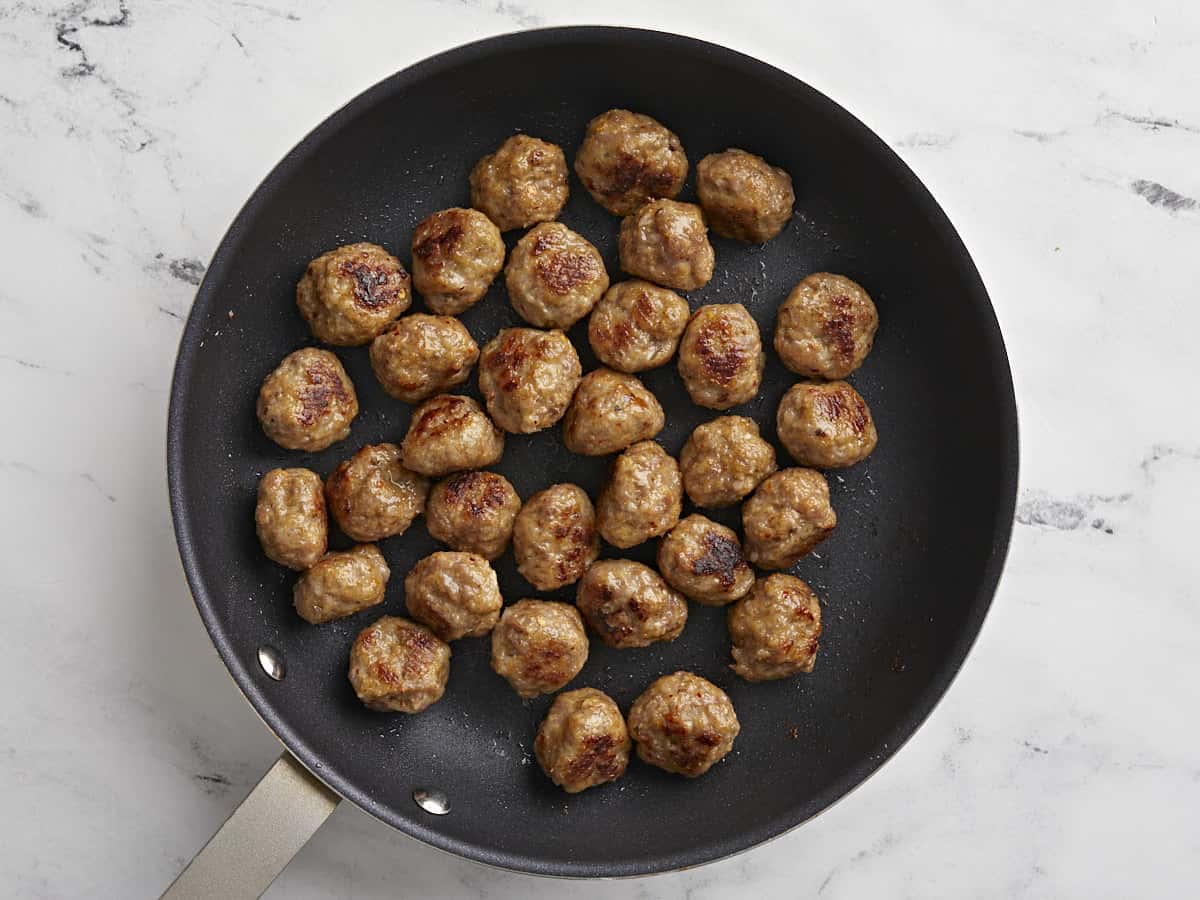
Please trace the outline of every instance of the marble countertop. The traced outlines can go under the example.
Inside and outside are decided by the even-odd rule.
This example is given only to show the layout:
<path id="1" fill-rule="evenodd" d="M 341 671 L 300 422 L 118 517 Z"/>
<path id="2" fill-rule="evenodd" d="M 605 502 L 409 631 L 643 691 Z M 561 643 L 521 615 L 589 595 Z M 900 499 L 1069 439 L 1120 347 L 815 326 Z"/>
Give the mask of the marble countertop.
<path id="1" fill-rule="evenodd" d="M 0 894 L 7 896 L 151 896 L 164 888 L 277 755 L 279 747 L 229 680 L 196 616 L 178 564 L 165 493 L 163 441 L 167 391 L 178 334 L 206 262 L 242 201 L 277 160 L 323 116 L 377 80 L 426 55 L 481 36 L 540 25 L 609 22 L 678 31 L 726 44 L 791 71 L 853 110 L 898 150 L 939 199 L 975 256 L 1008 339 L 1022 418 L 1022 482 L 1017 525 L 999 597 L 967 666 L 925 727 L 868 785 L 807 826 L 754 851 L 682 874 L 570 886 L 573 897 L 1067 897 L 1193 896 L 1200 873 L 1200 603 L 1196 594 L 1200 424 L 1190 392 L 1200 378 L 1200 304 L 1200 6 L 1190 2 L 1110 3 L 794 3 L 780 0 L 566 3 L 508 0 L 341 3 L 31 1 L 0 4 L 0 405 L 11 412 L 0 438 L 0 634 L 0 679 L 10 687 L 0 730 L 0 771 L 7 813 L 0 825 Z M 565 885 L 491 870 L 425 848 L 344 803 L 271 889 L 272 896 L 551 898 Z"/>

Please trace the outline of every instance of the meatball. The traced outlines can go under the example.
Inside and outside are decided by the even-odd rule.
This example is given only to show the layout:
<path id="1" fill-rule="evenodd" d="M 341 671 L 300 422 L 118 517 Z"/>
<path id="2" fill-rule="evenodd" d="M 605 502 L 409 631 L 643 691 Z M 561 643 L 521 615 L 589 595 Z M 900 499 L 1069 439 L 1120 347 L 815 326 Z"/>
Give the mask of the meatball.
<path id="1" fill-rule="evenodd" d="M 443 315 L 457 315 L 471 307 L 483 297 L 503 266 L 506 250 L 499 230 L 487 216 L 475 209 L 452 208 L 433 213 L 415 226 L 411 241 L 413 285 L 431 311 Z"/>
<path id="2" fill-rule="evenodd" d="M 625 549 L 666 533 L 678 522 L 682 508 L 682 487 L 680 471 L 675 460 L 653 441 L 643 441 L 632 446 L 615 459 L 597 503 L 597 526 L 604 539 L 616 547 Z"/>
<path id="3" fill-rule="evenodd" d="M 502 456 L 504 445 L 504 433 L 495 426 L 477 402 L 469 397 L 443 394 L 424 402 L 413 413 L 407 433 L 401 445 L 401 456 L 406 467 L 423 475 L 437 477 L 456 471 L 480 468 L 496 463 Z"/>
<path id="4" fill-rule="evenodd" d="M 681 520 L 660 542 L 657 557 L 658 570 L 671 586 L 693 600 L 706 605 L 718 606 L 730 603 L 745 595 L 754 584 L 754 574 L 744 555 L 736 532 L 701 515 L 693 514 Z"/>
<path id="5" fill-rule="evenodd" d="M 409 616 L 428 627 L 445 642 L 465 637 L 477 637 L 489 633 L 498 621 L 503 604 L 496 574 L 486 559 L 473 553 L 443 551 L 434 553 L 418 561 L 405 578 L 405 601 Z"/>
<path id="6" fill-rule="evenodd" d="M 311 624 L 321 624 L 356 613 L 382 602 L 390 570 L 378 548 L 372 544 L 361 544 L 348 551 L 328 553 L 301 576 L 293 588 L 293 603 L 299 615 Z"/>
<path id="7" fill-rule="evenodd" d="M 567 168 L 563 151 L 556 145 L 527 135 L 519 134 L 509 138 L 493 153 L 481 158 L 470 174 L 471 203 L 486 214 L 502 232 L 556 219 L 567 201 L 569 192 Z"/>
<path id="8" fill-rule="evenodd" d="M 821 631 L 821 614 L 818 598 L 806 583 L 790 575 L 777 573 L 756 581 L 750 593 L 729 608 L 728 627 L 732 644 L 733 670 L 744 679 L 755 682 L 784 678 L 799 672 L 811 672 L 815 663 Z"/>
<path id="9" fill-rule="evenodd" d="M 328 507 L 339 527 L 346 535 L 357 541 L 375 541 L 405 532 L 424 507 L 429 488 L 427 479 L 405 468 L 400 459 L 400 449 L 393 443 L 364 446 L 348 460 L 341 463 L 328 477 L 325 488 Z"/>
<path id="10" fill-rule="evenodd" d="M 630 214 L 648 199 L 676 197 L 682 187 L 688 170 L 688 161 L 679 138 L 654 118 L 622 109 L 612 109 L 593 118 L 588 124 L 583 142 L 577 153 L 574 164 L 575 172 L 595 201 L 615 215 L 624 216 Z"/>
<path id="11" fill-rule="evenodd" d="M 702 287 L 711 280 L 714 268 L 714 251 L 707 237 L 707 230 L 702 211 L 693 204 L 661 199 L 646 204 L 622 220 L 619 236 L 619 256 L 621 268 L 629 274 L 678 290 L 689 291 Z"/>
<path id="12" fill-rule="evenodd" d="M 712 230 L 721 236 L 751 243 L 764 243 L 780 233 L 791 217 L 795 199 L 790 176 L 783 169 L 771 166 L 761 157 L 740 149 L 730 149 L 706 156 L 697 165 L 697 194 Z"/>
<path id="13" fill-rule="evenodd" d="M 416 714 L 442 697 L 448 679 L 451 648 L 423 626 L 400 617 L 385 616 L 361 631 L 351 648 L 349 678 L 358 697 L 369 709 Z"/>
<path id="14" fill-rule="evenodd" d="M 328 530 L 325 500 L 320 476 L 307 468 L 271 469 L 259 481 L 255 514 L 256 531 L 265 555 L 273 561 L 289 568 L 302 571 L 314 565 L 326 552 Z"/>
<path id="15" fill-rule="evenodd" d="M 586 572 L 577 587 L 576 602 L 588 625 L 606 645 L 619 649 L 646 647 L 653 643 L 673 641 L 683 631 L 688 615 L 687 601 L 681 594 L 669 587 L 659 574 L 642 563 L 621 559 L 609 559 L 594 563 Z"/>
<path id="16" fill-rule="evenodd" d="M 512 538 L 514 554 L 519 572 L 535 588 L 545 591 L 555 590 L 578 581 L 588 567 L 599 555 L 600 543 L 595 524 L 595 511 L 587 494 L 579 486 L 564 483 L 554 485 L 532 496 L 521 508 L 516 518 Z"/>
<path id="17" fill-rule="evenodd" d="M 431 492 L 426 507 L 427 528 L 431 536 L 456 550 L 474 553 L 493 561 L 501 556 L 509 543 L 521 500 L 507 479 L 497 473 L 474 471 L 455 474 L 438 483 Z"/>
<path id="18" fill-rule="evenodd" d="M 721 410 L 749 401 L 758 394 L 765 362 L 758 326 L 742 304 L 715 304 L 700 307 L 691 317 L 680 344 L 678 367 L 680 375 L 693 402 L 701 406 Z"/>
<path id="19" fill-rule="evenodd" d="M 776 473 L 764 480 L 742 508 L 745 554 L 751 562 L 763 569 L 782 569 L 791 566 L 827 537 L 836 525 L 837 517 L 830 504 L 828 484 L 821 474 L 811 469 L 791 468 Z"/>
<path id="20" fill-rule="evenodd" d="M 795 286 L 778 309 L 773 345 L 785 366 L 797 374 L 828 379 L 842 379 L 860 367 L 871 349 L 879 322 L 875 305 L 864 289 L 849 278 L 831 273 L 817 273 L 808 276 Z"/>
<path id="21" fill-rule="evenodd" d="M 564 419 L 564 443 L 568 450 L 584 455 L 597 456 L 618 452 L 639 441 L 653 438 L 663 428 L 665 421 L 664 411 L 654 395 L 634 376 L 602 368 L 588 373 L 581 381 Z"/>
<path id="22" fill-rule="evenodd" d="M 755 489 L 761 481 L 776 470 L 775 448 L 760 436 L 758 425 L 752 419 L 741 416 L 722 416 L 698 426 L 685 443 L 679 456 L 684 488 L 692 502 L 701 507 L 718 508 L 735 504 Z"/>
<path id="23" fill-rule="evenodd" d="M 497 424 L 508 432 L 522 434 L 533 433 L 552 426 L 562 418 L 580 381 L 582 366 L 571 342 L 562 331 L 543 331 L 527 328 L 503 328 L 483 349 L 479 365 L 479 385 L 489 412 Z"/>
<path id="24" fill-rule="evenodd" d="M 612 285 L 592 311 L 588 323 L 588 339 L 592 349 L 600 361 L 618 371 L 634 373 L 665 365 L 674 353 L 687 322 L 690 310 L 686 301 L 673 291 L 638 279 Z"/>
<path id="25" fill-rule="evenodd" d="M 505 609 L 491 636 L 491 663 L 493 670 L 506 679 L 519 696 L 526 699 L 558 690 L 572 680 L 584 666 L 588 656 L 588 640 L 579 612 L 569 604 L 535 599 L 523 599 Z"/>
<path id="26" fill-rule="evenodd" d="M 263 381 L 256 404 L 257 416 L 267 437 L 286 449 L 317 452 L 348 436 L 351 424 L 359 409 L 354 387 L 338 358 L 331 352 L 315 348 L 305 348 L 289 354 Z"/>
<path id="27" fill-rule="evenodd" d="M 296 288 L 297 306 L 318 341 L 339 346 L 356 346 L 368 343 L 407 309 L 411 302 L 410 277 L 400 262 L 381 247 L 370 243 L 354 243 L 324 254 L 311 261 Z"/>
<path id="28" fill-rule="evenodd" d="M 423 314 L 413 314 L 399 320 L 371 343 L 369 355 L 374 373 L 388 394 L 405 402 L 417 403 L 466 381 L 479 355 L 479 348 L 465 327 L 454 317 Z"/>
<path id="29" fill-rule="evenodd" d="M 609 286 L 609 279 L 600 254 L 590 242 L 560 223 L 546 222 L 532 229 L 516 244 L 505 269 L 506 286 L 512 306 L 524 320 L 537 327 L 566 329 L 589 313 Z"/>
<path id="30" fill-rule="evenodd" d="M 731 701 L 721 689 L 706 679 L 684 670 L 656 679 L 633 703 L 628 720 L 629 732 L 636 743 L 638 756 L 644 761 L 667 771 L 691 777 L 702 775 L 731 750 L 740 726 Z"/>
<path id="31" fill-rule="evenodd" d="M 877 443 L 877 432 L 867 403 L 851 385 L 843 381 L 827 382 L 801 382 L 790 388 L 780 401 L 777 413 L 777 435 L 791 456 L 802 465 L 823 468 L 846 468 L 864 459 L 874 450 Z"/>
<path id="32" fill-rule="evenodd" d="M 555 784 L 572 794 L 615 780 L 626 771 L 631 745 L 625 721 L 617 705 L 609 696 L 594 688 L 583 688 L 558 694 L 538 730 L 534 745 L 535 754 L 541 768 Z"/>

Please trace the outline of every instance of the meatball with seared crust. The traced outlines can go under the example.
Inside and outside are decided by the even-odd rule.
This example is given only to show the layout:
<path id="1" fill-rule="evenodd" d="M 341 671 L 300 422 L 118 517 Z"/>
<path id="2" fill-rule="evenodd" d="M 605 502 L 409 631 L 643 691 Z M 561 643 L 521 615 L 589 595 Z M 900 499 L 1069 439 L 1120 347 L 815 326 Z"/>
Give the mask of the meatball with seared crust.
<path id="1" fill-rule="evenodd" d="M 838 520 L 830 504 L 828 484 L 820 473 L 808 468 L 789 468 L 767 477 L 742 507 L 744 549 L 747 559 L 763 569 L 782 569 L 791 566 L 829 536 Z"/>
<path id="2" fill-rule="evenodd" d="M 659 574 L 642 563 L 623 559 L 608 559 L 593 563 L 577 586 L 576 603 L 588 625 L 606 645 L 619 649 L 646 647 L 653 643 L 673 641 L 683 630 L 687 620 L 687 602 L 683 595 L 669 587 Z"/>
<path id="3" fill-rule="evenodd" d="M 851 385 L 844 381 L 827 382 L 801 382 L 790 388 L 780 401 L 777 413 L 777 434 L 791 456 L 802 465 L 820 468 L 846 468 L 864 459 L 874 450 L 877 443 L 877 432 L 867 403 Z"/>
<path id="4" fill-rule="evenodd" d="M 505 269 L 506 285 L 511 305 L 524 320 L 537 327 L 567 329 L 589 313 L 609 286 L 609 278 L 600 254 L 591 243 L 559 222 L 546 222 L 532 229 L 516 244 Z"/>
<path id="5" fill-rule="evenodd" d="M 400 319 L 372 341 L 369 353 L 373 371 L 388 395 L 409 403 L 417 403 L 466 381 L 479 356 L 478 346 L 462 323 L 453 317 L 417 313 Z"/>
<path id="6" fill-rule="evenodd" d="M 680 140 L 675 134 L 651 117 L 622 109 L 612 109 L 593 118 L 588 124 L 583 142 L 575 156 L 574 170 L 595 201 L 615 215 L 627 216 L 648 199 L 675 197 L 681 189 L 687 174 L 688 162 Z"/>
<path id="7" fill-rule="evenodd" d="M 518 134 L 507 139 L 496 151 L 481 158 L 470 174 L 471 201 L 473 206 L 486 214 L 502 232 L 556 219 L 567 201 L 569 193 L 567 168 L 563 151 L 556 145 L 528 135 Z"/>
<path id="8" fill-rule="evenodd" d="M 324 254 L 311 261 L 297 286 L 296 297 L 299 311 L 319 341 L 340 346 L 356 346 L 368 343 L 407 309 L 411 302 L 410 277 L 399 261 L 380 246 L 369 243 L 354 243 Z"/>
<path id="9" fill-rule="evenodd" d="M 405 603 L 410 617 L 428 627 L 444 641 L 451 641 L 466 637 L 477 637 L 489 633 L 498 621 L 503 604 L 496 573 L 486 559 L 476 554 L 456 551 L 439 551 L 419 560 L 405 578 Z"/>
<path id="10" fill-rule="evenodd" d="M 555 590 L 577 581 L 599 554 L 600 542 L 596 527 L 595 511 L 588 495 L 577 485 L 564 483 L 551 486 L 530 497 L 521 508 L 514 525 L 512 540 L 515 559 L 520 573 L 535 588 L 545 591 Z"/>
<path id="11" fill-rule="evenodd" d="M 400 457 L 400 449 L 393 443 L 364 446 L 348 460 L 341 463 L 328 477 L 325 488 L 328 507 L 339 527 L 346 535 L 357 541 L 374 541 L 404 533 L 424 508 L 429 486 L 427 479 L 405 468 Z"/>
<path id="12" fill-rule="evenodd" d="M 256 531 L 265 555 L 273 561 L 289 568 L 302 571 L 316 563 L 326 551 L 328 532 L 326 505 L 320 476 L 310 470 L 302 468 L 272 469 L 259 481 L 255 514 Z"/>
<path id="13" fill-rule="evenodd" d="M 608 479 L 601 491 L 597 504 L 597 526 L 604 539 L 616 547 L 625 549 L 666 533 L 678 522 L 682 508 L 682 483 L 678 463 L 655 442 L 647 440 L 633 445 L 616 458 L 610 467 Z"/>
<path id="14" fill-rule="evenodd" d="M 483 347 L 479 364 L 479 384 L 489 412 L 496 423 L 510 433 L 527 434 L 543 430 L 558 422 L 565 413 L 580 380 L 582 369 L 578 356 L 570 340 L 561 330 L 543 331 L 527 328 L 505 328 Z"/>
<path id="15" fill-rule="evenodd" d="M 684 670 L 656 679 L 634 702 L 629 713 L 628 727 L 641 759 L 666 771 L 692 777 L 702 775 L 731 750 L 741 728 L 732 704 L 724 691 L 708 680 Z"/>
<path id="16" fill-rule="evenodd" d="M 426 525 L 431 536 L 456 550 L 475 553 L 489 560 L 498 559 L 508 546 L 521 502 L 515 490 L 505 477 L 494 472 L 473 471 L 453 474 L 433 487 L 426 505 Z"/>
<path id="17" fill-rule="evenodd" d="M 485 294 L 503 266 L 506 250 L 500 231 L 486 215 L 474 209 L 452 208 L 433 213 L 415 226 L 411 241 L 413 285 L 431 311 L 443 315 L 458 315 L 477 303 Z"/>
<path id="18" fill-rule="evenodd" d="M 315 348 L 304 348 L 288 355 L 262 382 L 256 405 L 257 416 L 267 437 L 286 449 L 317 452 L 348 436 L 352 422 L 359 410 L 355 389 L 338 358 L 331 352 Z"/>
<path id="19" fill-rule="evenodd" d="M 617 371 L 635 373 L 662 366 L 673 356 L 688 319 L 690 310 L 686 301 L 673 291 L 639 279 L 633 279 L 611 286 L 593 310 L 588 321 L 588 341 L 599 360 Z"/>
<path id="20" fill-rule="evenodd" d="M 370 709 L 388 712 L 418 713 L 442 697 L 448 679 L 451 654 L 450 647 L 424 626 L 396 616 L 384 616 L 361 632 L 353 643 L 350 655 L 349 679 L 359 699 Z"/>
<path id="21" fill-rule="evenodd" d="M 293 588 L 293 603 L 299 615 L 311 624 L 321 624 L 356 613 L 382 601 L 391 570 L 376 545 L 360 544 L 348 551 L 328 553 L 301 576 Z"/>
<path id="22" fill-rule="evenodd" d="M 753 399 L 760 388 L 765 359 L 757 324 L 742 304 L 713 304 L 700 307 L 694 312 L 683 335 L 679 351 L 678 370 L 691 399 L 698 405 L 722 411 Z"/>
<path id="23" fill-rule="evenodd" d="M 715 256 L 707 237 L 707 229 L 701 209 L 693 204 L 666 199 L 648 202 L 622 220 L 619 236 L 619 256 L 621 268 L 627 273 L 676 290 L 690 291 L 702 287 L 710 281 L 713 275 Z"/>
<path id="24" fill-rule="evenodd" d="M 624 718 L 616 704 L 609 696 L 594 688 L 583 688 L 558 694 L 538 730 L 534 743 L 535 754 L 541 768 L 552 781 L 568 793 L 573 794 L 617 779 L 625 772 L 632 746 Z"/>
<path id="25" fill-rule="evenodd" d="M 558 690 L 572 680 L 585 665 L 588 655 L 588 640 L 579 612 L 570 604 L 526 598 L 505 609 L 491 636 L 491 663 L 493 670 L 506 679 L 519 696 L 526 699 Z"/>
<path id="26" fill-rule="evenodd" d="M 773 346 L 786 367 L 800 375 L 830 379 L 842 379 L 860 367 L 871 350 L 878 325 L 878 314 L 872 299 L 862 287 L 845 276 L 827 273 L 816 273 L 806 277 L 792 290 L 778 309 Z"/>
<path id="27" fill-rule="evenodd" d="M 815 663 L 822 626 L 819 600 L 806 582 L 790 575 L 777 573 L 756 581 L 750 593 L 729 608 L 728 627 L 732 645 L 733 670 L 744 679 L 755 682 L 784 678 L 799 672 L 811 672 Z"/>
<path id="28" fill-rule="evenodd" d="M 780 233 L 791 217 L 795 199 L 790 176 L 783 169 L 772 166 L 760 157 L 744 150 L 732 149 L 706 156 L 697 165 L 697 193 L 711 229 L 722 236 L 750 243 L 764 243 Z"/>
<path id="29" fill-rule="evenodd" d="M 504 436 L 474 399 L 463 396 L 442 394 L 424 402 L 413 412 L 408 431 L 401 445 L 402 460 L 407 468 L 426 476 L 437 477 L 457 471 L 481 468 L 496 463 L 503 454 Z"/>
<path id="30" fill-rule="evenodd" d="M 683 446 L 679 456 L 684 488 L 692 502 L 701 507 L 718 508 L 734 504 L 750 493 L 769 475 L 776 470 L 775 448 L 760 436 L 758 424 L 752 419 L 741 416 L 723 416 L 697 426 Z"/>
<path id="31" fill-rule="evenodd" d="M 693 514 L 681 520 L 660 542 L 657 555 L 658 568 L 664 579 L 674 588 L 691 599 L 705 605 L 718 606 L 730 603 L 745 595 L 753 585 L 754 575 L 744 556 L 736 531 L 698 514 Z"/>
<path id="32" fill-rule="evenodd" d="M 665 415 L 659 402 L 637 377 L 603 368 L 588 373 L 581 381 L 564 419 L 564 443 L 568 450 L 584 455 L 597 456 L 618 452 L 639 441 L 653 438 L 664 427 Z"/>

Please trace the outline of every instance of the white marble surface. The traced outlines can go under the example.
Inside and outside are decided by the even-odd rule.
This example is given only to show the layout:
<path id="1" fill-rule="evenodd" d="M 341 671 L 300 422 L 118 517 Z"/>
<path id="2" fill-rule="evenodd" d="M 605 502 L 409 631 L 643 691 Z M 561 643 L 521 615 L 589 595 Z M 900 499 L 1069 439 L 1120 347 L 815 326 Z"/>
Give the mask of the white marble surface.
<path id="1" fill-rule="evenodd" d="M 163 437 L 167 389 L 178 333 L 205 263 L 241 202 L 279 157 L 331 110 L 394 69 L 469 39 L 523 27 L 581 22 L 641 25 L 694 34 L 755 54 L 800 76 L 854 110 L 905 157 L 939 199 L 975 254 L 1008 339 L 1023 420 L 1020 516 L 999 598 L 967 667 L 922 732 L 869 784 L 810 825 L 751 853 L 680 875 L 569 887 L 577 898 L 762 896 L 1083 897 L 1194 896 L 1200 873 L 1200 612 L 1196 590 L 1200 425 L 1192 395 L 1200 373 L 1200 7 L 1193 2 L 876 3 L 715 2 L 489 0 L 354 3 L 6 1 L 0 11 L 0 407 L 8 411 L 0 433 L 0 681 L 9 686 L 0 725 L 0 894 L 7 896 L 150 896 L 164 887 L 276 755 L 278 747 L 229 680 L 195 615 L 177 562 L 165 494 Z M 549 898 L 567 886 L 484 869 L 422 847 L 344 804 L 272 888 L 272 896 Z"/>

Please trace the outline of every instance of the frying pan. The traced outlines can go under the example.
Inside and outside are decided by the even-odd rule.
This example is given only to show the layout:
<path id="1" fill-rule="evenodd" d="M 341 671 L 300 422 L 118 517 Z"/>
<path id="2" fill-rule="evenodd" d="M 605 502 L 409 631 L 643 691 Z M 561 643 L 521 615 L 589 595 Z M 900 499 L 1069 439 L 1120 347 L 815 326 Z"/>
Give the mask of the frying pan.
<path id="1" fill-rule="evenodd" d="M 981 626 L 999 577 L 1011 529 L 1017 473 L 1016 411 L 1007 355 L 987 294 L 964 244 L 925 187 L 879 138 L 837 104 L 779 69 L 710 43 L 651 31 L 590 27 L 541 30 L 487 39 L 430 58 L 375 85 L 325 121 L 276 166 L 242 209 L 212 260 L 184 330 L 174 376 L 168 426 L 169 491 L 181 558 L 200 615 L 234 680 L 288 752 L 171 890 L 176 894 L 261 892 L 341 796 L 423 843 L 484 863 L 547 876 L 629 876 L 696 865 L 746 849 L 802 823 L 864 781 L 911 736 L 949 686 Z M 634 761 L 620 782 L 571 797 L 557 790 L 532 761 L 532 737 L 552 698 L 523 702 L 490 668 L 487 638 L 456 642 L 446 697 L 417 717 L 370 712 L 356 701 L 346 677 L 349 645 L 359 630 L 382 614 L 404 614 L 403 574 L 436 546 L 422 523 L 381 545 L 394 574 L 383 605 L 317 628 L 300 621 L 289 603 L 294 575 L 267 561 L 256 542 L 252 512 L 258 478 L 276 465 L 307 466 L 324 475 L 361 445 L 402 438 L 411 407 L 386 397 L 371 373 L 365 348 L 337 350 L 358 390 L 362 409 L 348 439 L 319 454 L 288 453 L 268 441 L 254 418 L 258 384 L 284 355 L 313 341 L 294 308 L 294 286 L 310 257 L 351 241 L 377 241 L 407 260 L 411 228 L 434 210 L 468 203 L 467 174 L 476 160 L 518 130 L 557 142 L 571 159 L 590 116 L 615 106 L 649 113 L 679 133 L 691 162 L 730 146 L 744 147 L 787 169 L 795 179 L 797 213 L 780 237 L 761 247 L 715 239 L 717 274 L 689 303 L 744 302 L 770 342 L 777 305 L 804 274 L 828 269 L 861 281 L 878 303 L 882 323 L 874 351 L 852 380 L 873 406 L 880 446 L 866 462 L 829 477 L 839 524 L 832 537 L 795 567 L 823 601 L 826 630 L 813 674 L 752 686 L 731 674 L 724 610 L 692 605 L 685 633 L 673 643 L 616 652 L 594 641 L 587 665 L 571 686 L 596 686 L 625 708 L 658 675 L 688 668 L 727 690 L 743 724 L 733 753 L 693 782 Z M 499 470 L 524 497 L 553 482 L 574 481 L 596 496 L 609 462 L 569 454 L 555 428 L 537 436 L 509 436 Z M 674 454 L 694 427 L 717 414 L 691 404 L 671 364 L 644 377 L 668 413 L 659 441 Z M 561 219 L 598 245 L 615 280 L 617 220 L 593 202 L 572 175 L 571 198 Z M 794 381 L 769 350 L 763 389 L 756 400 L 730 412 L 756 417 L 772 441 L 777 400 Z M 499 284 L 462 319 L 478 342 L 518 321 Z M 507 602 L 534 595 L 507 554 L 496 566 Z M 581 323 L 570 333 L 587 370 L 596 366 Z M 601 554 L 653 562 L 653 544 Z M 736 508 L 715 517 L 737 526 Z M 680 199 L 695 198 L 692 177 Z"/>

